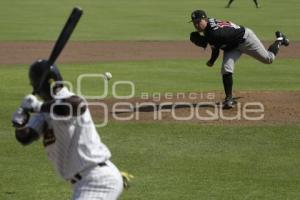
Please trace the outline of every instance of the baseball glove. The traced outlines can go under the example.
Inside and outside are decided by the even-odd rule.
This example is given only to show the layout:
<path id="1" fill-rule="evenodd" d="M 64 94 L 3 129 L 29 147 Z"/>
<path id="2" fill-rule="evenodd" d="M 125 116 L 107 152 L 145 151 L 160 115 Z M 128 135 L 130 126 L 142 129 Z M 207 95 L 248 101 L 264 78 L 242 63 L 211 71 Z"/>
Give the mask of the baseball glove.
<path id="1" fill-rule="evenodd" d="M 130 183 L 134 177 L 133 175 L 128 173 L 129 172 L 124 172 L 122 171 L 120 172 L 123 179 L 123 185 L 124 189 L 129 189 L 130 185 Z"/>
<path id="2" fill-rule="evenodd" d="M 203 48 L 206 48 L 208 44 L 207 38 L 204 36 L 199 34 L 199 32 L 191 32 L 190 35 L 190 41 L 196 45 Z"/>

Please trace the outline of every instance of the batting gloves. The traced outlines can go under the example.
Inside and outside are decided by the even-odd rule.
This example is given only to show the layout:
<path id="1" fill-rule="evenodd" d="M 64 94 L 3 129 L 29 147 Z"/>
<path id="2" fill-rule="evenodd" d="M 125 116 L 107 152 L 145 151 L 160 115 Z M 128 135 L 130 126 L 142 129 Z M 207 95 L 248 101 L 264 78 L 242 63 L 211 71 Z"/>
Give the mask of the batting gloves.
<path id="1" fill-rule="evenodd" d="M 18 129 L 19 128 L 21 128 L 25 126 L 29 120 L 30 116 L 28 112 L 27 112 L 22 108 L 18 108 L 16 112 L 13 113 L 12 120 L 11 120 L 14 127 Z"/>
<path id="2" fill-rule="evenodd" d="M 27 95 L 23 100 L 21 104 L 21 108 L 22 108 L 27 111 L 32 112 L 40 112 L 42 104 L 42 102 L 37 99 L 37 97 L 31 94 L 29 95 Z"/>

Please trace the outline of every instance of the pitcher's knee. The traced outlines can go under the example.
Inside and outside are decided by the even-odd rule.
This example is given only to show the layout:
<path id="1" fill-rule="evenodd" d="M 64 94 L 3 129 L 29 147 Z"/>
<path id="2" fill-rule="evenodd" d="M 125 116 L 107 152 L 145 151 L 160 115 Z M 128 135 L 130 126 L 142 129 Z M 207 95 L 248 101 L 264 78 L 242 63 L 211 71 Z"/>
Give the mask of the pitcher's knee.
<path id="1" fill-rule="evenodd" d="M 265 64 L 272 64 L 275 58 L 276 57 L 268 57 L 270 58 L 266 59 Z"/>
<path id="2" fill-rule="evenodd" d="M 268 59 L 261 61 L 265 64 L 272 64 L 273 63 L 273 59 Z"/>
<path id="3" fill-rule="evenodd" d="M 263 63 L 268 64 L 272 64 L 275 59 L 275 56 L 271 51 L 266 58 L 262 60 Z"/>

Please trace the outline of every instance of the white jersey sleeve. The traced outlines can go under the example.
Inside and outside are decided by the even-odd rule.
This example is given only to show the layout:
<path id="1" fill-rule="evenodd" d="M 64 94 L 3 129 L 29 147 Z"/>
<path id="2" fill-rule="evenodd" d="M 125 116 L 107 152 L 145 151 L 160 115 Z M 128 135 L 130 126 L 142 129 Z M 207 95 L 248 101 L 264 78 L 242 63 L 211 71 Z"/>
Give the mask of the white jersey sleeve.
<path id="1" fill-rule="evenodd" d="M 40 114 L 36 114 L 31 117 L 27 125 L 27 127 L 31 128 L 36 131 L 39 135 L 42 135 L 45 130 L 46 126 L 47 126 L 46 121 L 44 117 L 44 115 L 39 113 Z"/>

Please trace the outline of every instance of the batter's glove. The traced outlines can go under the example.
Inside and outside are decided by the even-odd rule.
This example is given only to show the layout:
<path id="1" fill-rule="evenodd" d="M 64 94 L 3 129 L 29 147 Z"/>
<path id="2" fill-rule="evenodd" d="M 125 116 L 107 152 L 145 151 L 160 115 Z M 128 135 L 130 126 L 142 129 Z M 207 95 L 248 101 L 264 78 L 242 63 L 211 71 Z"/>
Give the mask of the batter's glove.
<path id="1" fill-rule="evenodd" d="M 120 172 L 123 180 L 123 185 L 124 189 L 129 189 L 130 185 L 130 183 L 134 177 L 133 175 L 128 173 L 129 172 L 124 172 L 122 171 Z"/>
<path id="2" fill-rule="evenodd" d="M 31 112 L 39 112 L 41 108 L 42 104 L 42 102 L 37 99 L 37 97 L 31 94 L 29 95 L 27 95 L 23 100 L 21 104 L 21 107 L 25 110 Z"/>
<path id="3" fill-rule="evenodd" d="M 15 111 L 12 117 L 12 123 L 15 128 L 21 128 L 25 126 L 28 122 L 30 117 L 30 114 L 22 108 L 20 108 L 22 107 L 18 108 L 16 112 Z"/>
<path id="4" fill-rule="evenodd" d="M 199 32 L 191 32 L 190 35 L 190 41 L 196 45 L 205 49 L 207 47 L 208 43 L 208 41 L 206 37 L 202 35 L 199 34 Z"/>

